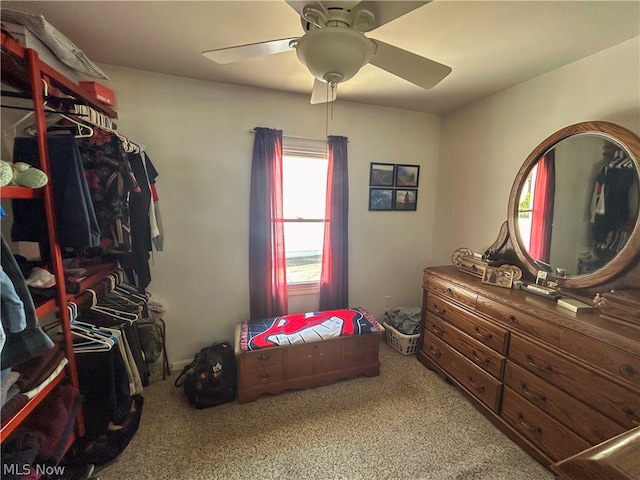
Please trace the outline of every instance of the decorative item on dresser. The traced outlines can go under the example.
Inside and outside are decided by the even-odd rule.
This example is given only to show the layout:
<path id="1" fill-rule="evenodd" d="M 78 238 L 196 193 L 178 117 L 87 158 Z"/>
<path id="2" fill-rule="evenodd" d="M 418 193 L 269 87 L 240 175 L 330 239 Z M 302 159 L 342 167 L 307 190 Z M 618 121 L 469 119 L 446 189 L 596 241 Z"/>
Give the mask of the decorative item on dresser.
<path id="1" fill-rule="evenodd" d="M 493 246 L 479 259 L 468 249 L 455 250 L 451 265 L 424 269 L 422 326 L 417 355 L 421 362 L 453 383 L 492 422 L 532 456 L 565 479 L 638 479 L 640 450 L 637 432 L 640 422 L 640 183 L 639 178 L 640 138 L 623 127 L 604 122 L 587 122 L 564 128 L 541 143 L 526 160 L 516 178 L 509 201 L 509 216 Z M 553 218 L 532 216 L 528 225 L 522 223 L 525 193 L 531 184 L 530 175 L 552 157 L 555 188 L 543 194 L 554 205 Z M 588 211 L 595 184 L 607 182 L 599 168 L 604 166 L 618 176 L 607 188 L 625 187 L 616 193 L 625 205 L 614 212 L 608 199 L 609 210 L 595 211 L 593 221 L 582 224 L 575 211 Z M 523 276 L 509 289 L 482 278 L 482 274 L 499 270 L 511 263 Z M 591 261 L 588 272 L 580 264 L 586 247 L 602 262 Z M 568 174 L 582 178 L 583 188 L 567 187 Z M 555 302 L 558 297 L 566 304 L 592 305 L 573 311 Z M 603 240 L 602 234 L 620 239 L 614 248 Z M 543 231 L 552 224 L 554 230 L 537 237 L 527 232 Z M 567 249 L 566 238 L 572 238 L 578 249 Z M 572 159 L 570 152 L 580 151 L 580 159 Z M 610 215 L 606 220 L 597 215 Z"/>

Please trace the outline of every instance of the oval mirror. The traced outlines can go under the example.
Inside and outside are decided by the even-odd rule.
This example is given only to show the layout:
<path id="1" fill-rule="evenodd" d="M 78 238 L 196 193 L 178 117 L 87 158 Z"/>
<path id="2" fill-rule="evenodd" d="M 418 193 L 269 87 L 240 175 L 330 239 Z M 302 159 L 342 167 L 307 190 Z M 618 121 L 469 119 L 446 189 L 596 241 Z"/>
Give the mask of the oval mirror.
<path id="1" fill-rule="evenodd" d="M 564 128 L 543 141 L 529 156 L 519 171 L 511 191 L 509 203 L 508 228 L 515 252 L 525 268 L 534 276 L 541 270 L 563 279 L 560 283 L 567 288 L 585 288 L 599 285 L 622 271 L 640 251 L 640 235 L 638 224 L 640 209 L 640 179 L 639 174 L 640 138 L 632 132 L 620 126 L 606 122 L 585 122 Z"/>

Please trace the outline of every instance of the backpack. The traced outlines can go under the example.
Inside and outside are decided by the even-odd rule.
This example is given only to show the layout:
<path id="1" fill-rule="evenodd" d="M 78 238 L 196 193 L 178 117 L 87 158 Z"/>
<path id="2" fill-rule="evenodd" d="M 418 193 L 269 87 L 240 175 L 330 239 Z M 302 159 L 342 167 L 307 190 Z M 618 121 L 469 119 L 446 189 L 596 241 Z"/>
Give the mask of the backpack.
<path id="1" fill-rule="evenodd" d="M 213 344 L 200 350 L 195 356 L 191 364 L 185 366 L 174 382 L 175 387 L 182 386 L 189 402 L 199 409 L 215 406 L 235 400 L 237 388 L 237 377 L 236 362 L 233 348 L 229 342 L 213 343 Z"/>

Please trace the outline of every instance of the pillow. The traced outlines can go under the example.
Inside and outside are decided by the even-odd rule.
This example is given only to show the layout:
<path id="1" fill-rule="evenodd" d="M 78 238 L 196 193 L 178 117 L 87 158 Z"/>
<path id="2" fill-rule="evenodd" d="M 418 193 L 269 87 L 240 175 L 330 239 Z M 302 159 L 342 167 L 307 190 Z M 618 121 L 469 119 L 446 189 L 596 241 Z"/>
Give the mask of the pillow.
<path id="1" fill-rule="evenodd" d="M 55 55 L 65 64 L 77 71 L 96 78 L 108 79 L 107 75 L 98 67 L 76 46 L 65 36 L 49 23 L 47 21 L 42 14 L 27 11 L 2 8 L 1 11 L 2 20 L 8 22 L 19 24 L 24 26 L 50 48 Z"/>

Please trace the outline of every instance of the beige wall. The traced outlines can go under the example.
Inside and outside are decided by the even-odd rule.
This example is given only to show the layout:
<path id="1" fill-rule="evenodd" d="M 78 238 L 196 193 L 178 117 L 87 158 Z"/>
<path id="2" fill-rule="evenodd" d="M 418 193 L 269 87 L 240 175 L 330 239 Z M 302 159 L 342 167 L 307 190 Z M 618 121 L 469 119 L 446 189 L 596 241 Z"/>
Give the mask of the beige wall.
<path id="1" fill-rule="evenodd" d="M 521 165 L 535 147 L 551 134 L 564 127 L 581 121 L 604 120 L 622 125 L 640 134 L 640 38 L 633 39 L 496 94 L 445 116 L 442 125 L 441 152 L 437 192 L 434 249 L 431 256 L 438 263 L 447 262 L 454 248 L 467 247 L 482 253 L 495 240 L 500 226 L 507 219 L 507 205 L 512 184 Z"/>
<path id="2" fill-rule="evenodd" d="M 118 129 L 133 140 L 146 144 L 149 155 L 159 172 L 158 186 L 166 239 L 164 251 L 153 253 L 151 292 L 166 303 L 168 351 L 173 363 L 190 360 L 196 350 L 210 342 L 232 338 L 234 325 L 246 319 L 249 313 L 248 273 L 249 182 L 253 135 L 248 131 L 257 126 L 280 128 L 287 135 L 317 138 L 325 138 L 325 106 L 309 104 L 309 97 L 205 82 L 105 65 L 101 65 L 109 76 L 117 98 Z M 435 260 L 430 257 L 440 139 L 440 119 L 436 116 L 392 109 L 336 102 L 328 132 L 349 137 L 350 214 L 350 305 L 365 307 L 382 320 L 386 296 L 390 295 L 393 305 L 420 305 L 422 268 Z M 418 212 L 368 212 L 368 186 L 370 162 L 408 163 L 421 165 Z M 296 298 L 291 304 L 291 311 L 306 311 L 318 308 L 305 298 Z"/>
<path id="3" fill-rule="evenodd" d="M 465 246 L 481 252 L 493 241 L 505 217 L 511 184 L 522 162 L 541 140 L 566 125 L 585 120 L 609 120 L 640 133 L 640 42 L 637 38 L 480 101 L 443 117 L 336 101 L 328 133 L 349 136 L 350 214 L 350 297 L 352 306 L 363 306 L 382 319 L 386 296 L 391 296 L 391 305 L 420 305 L 422 269 L 428 265 L 447 263 L 454 248 Z M 165 251 L 153 253 L 151 292 L 166 303 L 168 353 L 173 364 L 191 360 L 196 350 L 213 341 L 232 340 L 233 326 L 247 318 L 249 312 L 248 275 L 248 225 L 250 162 L 253 137 L 248 131 L 257 126 L 280 128 L 286 135 L 320 138 L 325 136 L 325 106 L 311 104 L 306 96 L 204 82 L 101 64 L 112 80 L 107 85 L 116 92 L 119 131 L 145 146 L 159 173 L 158 183 L 165 233 Z M 421 164 L 418 212 L 368 212 L 369 162 Z M 301 298 L 292 303 L 292 311 L 306 308 L 309 298 Z"/>

